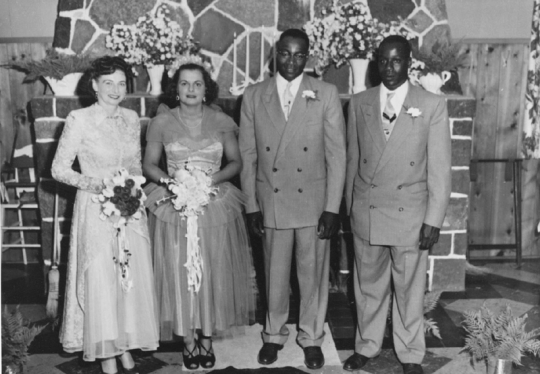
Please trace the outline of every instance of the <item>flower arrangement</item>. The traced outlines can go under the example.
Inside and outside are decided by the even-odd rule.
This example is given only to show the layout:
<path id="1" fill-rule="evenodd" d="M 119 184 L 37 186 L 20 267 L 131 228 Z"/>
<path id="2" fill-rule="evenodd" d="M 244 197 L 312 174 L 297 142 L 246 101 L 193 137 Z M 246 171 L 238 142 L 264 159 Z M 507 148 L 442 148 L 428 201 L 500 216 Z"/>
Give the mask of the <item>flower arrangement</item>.
<path id="1" fill-rule="evenodd" d="M 184 37 L 182 29 L 178 22 L 172 20 L 169 16 L 170 11 L 164 3 L 155 10 L 155 13 L 149 12 L 144 16 L 140 17 L 135 25 L 126 25 L 122 22 L 113 26 L 106 38 L 106 44 L 107 48 L 112 49 L 117 55 L 122 57 L 130 64 L 134 65 L 143 64 L 147 66 L 170 63 L 177 55 L 187 52 L 198 53 L 198 47 L 191 37 Z"/>
<path id="2" fill-rule="evenodd" d="M 100 194 L 92 197 L 92 201 L 101 204 L 100 220 L 111 220 L 117 230 L 118 252 L 113 256 L 113 260 L 118 266 L 121 285 L 124 292 L 128 292 L 132 288 L 133 284 L 129 270 L 129 261 L 132 254 L 129 250 L 129 244 L 125 233 L 126 227 L 129 223 L 140 219 L 145 209 L 143 203 L 147 199 L 141 186 L 146 180 L 143 176 L 131 176 L 126 169 L 120 169 L 112 180 L 104 180 L 105 187 Z"/>
<path id="3" fill-rule="evenodd" d="M 422 66 L 417 67 L 421 75 L 426 75 L 430 73 L 440 74 L 444 71 L 456 70 L 459 68 L 464 66 L 465 60 L 465 55 L 460 52 L 461 44 L 457 43 L 454 44 L 444 43 L 437 41 L 432 46 L 431 50 L 419 49 L 414 53 L 416 59 L 422 62 Z"/>
<path id="4" fill-rule="evenodd" d="M 126 169 L 120 169 L 116 176 L 112 178 L 111 183 L 105 182 L 106 186 L 99 195 L 93 196 L 92 201 L 101 203 L 101 210 L 100 217 L 103 221 L 110 217 L 118 225 L 126 225 L 131 221 L 140 219 L 144 207 L 142 203 L 147 199 L 141 187 L 145 180 L 144 176 L 131 176 Z"/>
<path id="5" fill-rule="evenodd" d="M 464 316 L 463 326 L 467 334 L 463 350 L 468 350 L 475 361 L 485 360 L 490 361 L 497 359 L 509 360 L 517 365 L 521 365 L 521 358 L 524 353 L 531 353 L 538 356 L 540 352 L 540 340 L 534 338 L 540 335 L 540 327 L 527 332 L 525 331 L 527 315 L 526 314 L 522 317 L 514 317 L 511 309 L 508 305 L 499 315 L 496 315 L 483 304 L 480 310 L 474 311 L 465 311 Z"/>
<path id="6" fill-rule="evenodd" d="M 184 167 L 174 172 L 172 179 L 161 178 L 160 182 L 166 184 L 172 196 L 166 197 L 156 202 L 156 204 L 160 204 L 165 201 L 170 200 L 174 208 L 182 218 L 187 220 L 187 262 L 183 265 L 187 268 L 188 286 L 190 292 L 198 292 L 202 281 L 203 261 L 198 243 L 198 225 L 197 216 L 204 213 L 204 209 L 208 204 L 213 196 L 217 194 L 218 188 L 211 185 L 212 181 L 209 171 L 204 171 L 188 163 L 187 162 Z"/>
<path id="7" fill-rule="evenodd" d="M 217 188 L 211 186 L 211 178 L 208 172 L 202 170 L 191 165 L 187 164 L 184 168 L 176 171 L 173 175 L 173 179 L 162 179 L 161 182 L 168 184 L 168 188 L 173 195 L 158 202 L 159 203 L 165 200 L 171 200 L 174 207 L 183 218 L 195 216 L 203 214 L 205 206 L 210 202 L 211 196 L 215 194 Z"/>
<path id="8" fill-rule="evenodd" d="M 34 338 L 48 325 L 38 326 L 31 326 L 25 319 L 17 306 L 11 313 L 8 310 L 6 305 L 2 313 L 2 373 L 24 373 L 24 366 L 27 362 L 28 358 L 28 349 Z"/>
<path id="9" fill-rule="evenodd" d="M 318 59 L 315 68 L 317 74 L 323 74 L 332 63 L 338 68 L 352 58 L 372 59 L 375 50 L 380 42 L 387 36 L 394 34 L 401 35 L 409 39 L 415 37 L 402 26 L 402 22 L 393 21 L 388 24 L 383 23 L 371 17 L 368 7 L 359 0 L 355 0 L 345 4 L 341 4 L 335 0 L 329 8 L 321 10 L 321 16 L 305 24 L 304 28 L 310 40 L 310 54 Z"/>
<path id="10" fill-rule="evenodd" d="M 24 54 L 18 59 L 14 57 L 10 63 L 1 66 L 4 67 L 21 71 L 27 74 L 24 80 L 25 83 L 34 81 L 42 77 L 49 77 L 58 80 L 60 80 L 69 74 L 76 73 L 84 73 L 91 65 L 93 58 L 87 55 L 71 55 L 58 52 L 56 49 L 48 49 L 44 58 L 40 60 L 33 60 L 29 58 Z"/>

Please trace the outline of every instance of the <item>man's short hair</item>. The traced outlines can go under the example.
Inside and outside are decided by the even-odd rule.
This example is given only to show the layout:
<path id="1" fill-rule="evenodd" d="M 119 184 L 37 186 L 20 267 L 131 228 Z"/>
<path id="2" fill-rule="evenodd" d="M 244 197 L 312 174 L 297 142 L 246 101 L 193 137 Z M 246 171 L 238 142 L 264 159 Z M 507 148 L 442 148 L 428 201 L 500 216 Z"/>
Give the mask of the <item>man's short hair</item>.
<path id="1" fill-rule="evenodd" d="M 411 55 L 411 46 L 409 42 L 405 37 L 398 35 L 391 35 L 387 37 L 379 44 L 378 50 L 380 51 L 383 46 L 389 44 L 398 44 L 402 46 L 405 53 L 410 59 Z"/>
<path id="2" fill-rule="evenodd" d="M 279 39 L 280 43 L 284 38 L 289 37 L 300 39 L 304 40 L 305 41 L 308 48 L 309 50 L 310 43 L 309 38 L 305 32 L 299 29 L 295 29 L 294 28 L 286 30 L 282 33 Z"/>

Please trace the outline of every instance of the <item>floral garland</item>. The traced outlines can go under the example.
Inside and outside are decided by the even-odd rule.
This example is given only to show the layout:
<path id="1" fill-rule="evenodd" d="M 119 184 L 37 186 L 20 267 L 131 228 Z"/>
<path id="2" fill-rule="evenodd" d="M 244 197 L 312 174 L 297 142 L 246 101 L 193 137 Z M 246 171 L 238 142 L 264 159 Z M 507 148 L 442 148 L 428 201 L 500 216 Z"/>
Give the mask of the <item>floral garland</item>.
<path id="1" fill-rule="evenodd" d="M 315 18 L 303 26 L 310 40 L 310 54 L 318 59 L 315 68 L 317 74 L 322 75 L 332 63 L 338 68 L 352 58 L 372 59 L 374 52 L 382 40 L 389 35 L 401 35 L 408 39 L 414 38 L 413 34 L 403 27 L 403 22 L 392 21 L 388 24 L 380 22 L 372 17 L 368 8 L 361 0 L 357 0 L 341 5 L 338 0 L 334 0 L 330 7 L 321 11 L 321 18 Z"/>
<path id="2" fill-rule="evenodd" d="M 523 142 L 522 151 L 524 158 L 540 159 L 540 0 L 534 0 L 533 11 L 530 46 L 529 65 L 527 82 L 525 120 L 523 130 Z"/>
<path id="3" fill-rule="evenodd" d="M 131 255 L 129 243 L 125 231 L 128 224 L 141 218 L 145 208 L 143 203 L 146 199 L 146 195 L 140 186 L 147 180 L 142 176 L 131 176 L 126 169 L 122 168 L 116 174 L 112 181 L 104 180 L 105 187 L 100 194 L 92 197 L 92 201 L 101 204 L 100 219 L 112 221 L 117 231 L 116 236 L 118 245 L 116 251 L 113 255 L 113 261 L 118 267 L 121 285 L 124 292 L 129 292 L 133 286 L 133 283 L 129 269 L 129 263 Z"/>
<path id="4" fill-rule="evenodd" d="M 126 25 L 122 22 L 113 26 L 106 38 L 106 47 L 114 51 L 116 55 L 125 59 L 127 63 L 134 65 L 143 64 L 147 66 L 170 63 L 176 56 L 186 52 L 190 52 L 194 53 L 198 52 L 198 47 L 191 37 L 184 37 L 182 28 L 178 22 L 172 20 L 169 15 L 170 11 L 166 5 L 162 4 L 156 9 L 155 13 L 149 12 L 144 16 L 140 17 L 135 25 Z"/>

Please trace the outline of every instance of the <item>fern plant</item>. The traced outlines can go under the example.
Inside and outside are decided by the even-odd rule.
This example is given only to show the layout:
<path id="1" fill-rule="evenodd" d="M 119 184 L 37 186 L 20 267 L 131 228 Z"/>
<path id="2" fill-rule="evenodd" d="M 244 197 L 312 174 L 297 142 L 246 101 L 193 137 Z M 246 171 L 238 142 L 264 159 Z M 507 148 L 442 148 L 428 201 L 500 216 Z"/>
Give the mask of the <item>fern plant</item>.
<path id="1" fill-rule="evenodd" d="M 440 298 L 442 292 L 426 292 L 424 296 L 423 305 L 424 321 L 424 334 L 431 332 L 434 336 L 441 340 L 442 340 L 439 329 L 435 321 L 434 322 L 431 318 L 427 318 L 426 314 L 430 312 L 435 309 Z"/>
<path id="2" fill-rule="evenodd" d="M 25 72 L 27 74 L 24 80 L 25 83 L 37 80 L 40 76 L 49 77 L 60 80 L 65 76 L 72 73 L 81 73 L 86 71 L 91 65 L 93 58 L 87 55 L 69 55 L 60 53 L 53 49 L 48 49 L 45 57 L 41 60 L 33 60 L 24 55 L 19 58 L 13 57 L 11 62 L 1 66 Z"/>
<path id="3" fill-rule="evenodd" d="M 47 325 L 39 326 L 30 326 L 29 322 L 25 320 L 18 307 L 11 312 L 8 311 L 7 306 L 5 306 L 2 315 L 2 372 L 4 373 L 8 370 L 12 372 L 20 372 L 28 360 L 28 348 L 34 339 Z"/>
<path id="4" fill-rule="evenodd" d="M 497 316 L 483 304 L 480 310 L 474 311 L 465 311 L 464 316 L 463 327 L 467 333 L 463 350 L 468 350 L 475 361 L 486 360 L 493 358 L 506 360 L 510 360 L 517 365 L 521 365 L 521 358 L 526 352 L 538 356 L 540 352 L 540 340 L 534 338 L 540 335 L 540 327 L 527 332 L 526 327 L 527 314 L 521 317 L 514 317 L 511 310 L 509 305 Z"/>
<path id="5" fill-rule="evenodd" d="M 463 67 L 465 62 L 465 56 L 460 51 L 461 45 L 458 43 L 454 44 L 444 43 L 437 41 L 432 46 L 431 50 L 419 49 L 415 51 L 414 55 L 416 59 L 422 62 L 424 66 L 421 69 L 421 75 L 425 75 L 429 73 L 434 73 L 439 74 L 445 71 L 457 70 L 459 67 Z"/>

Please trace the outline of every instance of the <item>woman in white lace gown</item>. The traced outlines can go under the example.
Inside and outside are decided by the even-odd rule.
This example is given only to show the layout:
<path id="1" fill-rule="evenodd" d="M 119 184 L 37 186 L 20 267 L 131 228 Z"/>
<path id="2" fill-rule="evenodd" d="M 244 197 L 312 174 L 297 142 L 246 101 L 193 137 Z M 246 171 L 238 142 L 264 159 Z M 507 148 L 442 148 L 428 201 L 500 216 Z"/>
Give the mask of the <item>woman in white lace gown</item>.
<path id="1" fill-rule="evenodd" d="M 78 188 L 72 220 L 64 311 L 60 336 L 64 350 L 68 352 L 83 351 L 83 360 L 90 361 L 100 358 L 103 373 L 117 373 L 116 355 L 120 357 L 125 372 L 134 372 L 134 362 L 128 349 L 156 350 L 158 346 L 158 328 L 150 243 L 145 213 L 140 220 L 129 223 L 125 229 L 131 255 L 129 265 L 133 286 L 128 292 L 122 291 L 119 269 L 113 258 L 118 252 L 117 231 L 110 220 L 100 220 L 100 204 L 92 201 L 92 197 L 101 192 L 107 182 L 122 168 L 127 169 L 130 175 L 142 175 L 139 117 L 134 111 L 118 106 L 126 95 L 126 77 L 130 77 L 130 68 L 120 57 L 104 57 L 94 61 L 92 69 L 92 87 L 98 102 L 89 107 L 72 111 L 67 118 L 52 166 L 52 175 L 56 180 Z M 76 157 L 82 172 L 77 172 L 71 167 Z"/>
<path id="2" fill-rule="evenodd" d="M 206 369 L 213 367 L 215 362 L 211 338 L 214 333 L 226 333 L 234 327 L 248 324 L 254 318 L 255 300 L 252 278 L 252 258 L 242 211 L 246 196 L 228 181 L 240 172 L 242 166 L 236 136 L 238 128 L 229 116 L 208 106 L 217 95 L 217 86 L 205 69 L 198 63 L 189 63 L 181 65 L 175 76 L 172 96 L 176 96 L 179 106 L 172 109 L 161 107 L 157 115 L 150 123 L 147 132 L 147 143 L 143 168 L 146 176 L 152 181 L 145 189 L 148 199 L 150 233 L 153 240 L 156 285 L 161 332 L 161 340 L 173 340 L 173 334 L 184 338 L 183 362 L 188 369 L 195 369 L 201 366 Z M 160 183 L 160 178 L 169 179 L 176 170 L 184 168 L 186 164 L 210 171 L 213 185 L 219 188 L 217 196 L 206 206 L 203 214 L 198 216 L 198 235 L 203 267 L 200 291 L 191 294 L 188 289 L 187 270 L 184 265 L 187 259 L 186 223 L 169 202 L 156 204 L 161 199 L 169 194 L 165 185 Z M 164 149 L 166 155 L 167 171 L 163 170 L 158 166 Z M 221 170 L 221 161 L 224 154 L 227 162 Z"/>

